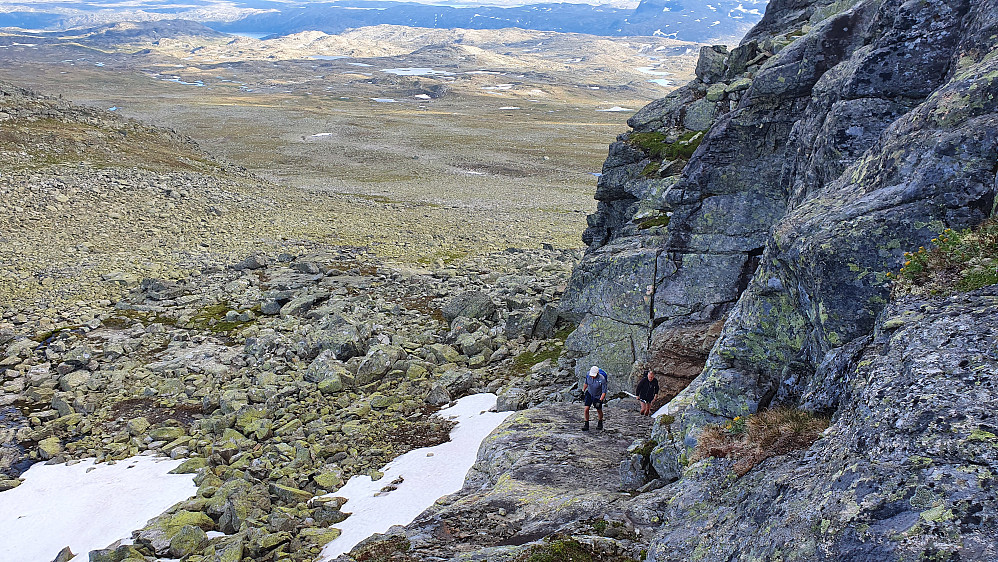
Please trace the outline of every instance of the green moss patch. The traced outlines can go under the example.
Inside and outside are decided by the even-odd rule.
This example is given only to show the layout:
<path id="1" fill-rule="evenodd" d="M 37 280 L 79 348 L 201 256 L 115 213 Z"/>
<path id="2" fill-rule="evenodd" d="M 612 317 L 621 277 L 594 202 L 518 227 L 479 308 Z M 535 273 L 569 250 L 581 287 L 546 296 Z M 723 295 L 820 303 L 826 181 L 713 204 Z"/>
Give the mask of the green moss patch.
<path id="1" fill-rule="evenodd" d="M 555 335 L 553 339 L 539 348 L 534 352 L 524 352 L 516 356 L 511 367 L 511 373 L 519 375 L 524 375 L 528 373 L 532 367 L 546 360 L 550 359 L 552 363 L 556 362 L 561 355 L 564 349 L 564 343 L 568 336 L 574 331 L 575 327 L 565 327 L 558 331 Z"/>
<path id="2" fill-rule="evenodd" d="M 450 265 L 468 257 L 470 252 L 456 249 L 444 249 L 435 251 L 433 254 L 421 257 L 417 261 L 417 263 L 427 266 L 435 264 L 439 261 L 446 265 Z"/>
<path id="3" fill-rule="evenodd" d="M 156 324 L 156 323 L 168 326 L 175 327 L 177 323 L 177 319 L 169 315 L 152 312 L 127 309 L 122 309 L 115 312 L 113 316 L 107 318 L 102 321 L 102 326 L 110 329 L 121 330 L 127 329 L 140 322 L 144 325 Z"/>
<path id="4" fill-rule="evenodd" d="M 532 546 L 514 560 L 514 562 L 629 562 L 634 559 L 621 556 L 610 556 L 597 552 L 591 547 L 569 537 L 555 536 L 549 538 L 542 544 Z"/>
<path id="5" fill-rule="evenodd" d="M 648 154 L 651 158 L 660 160 L 681 158 L 689 159 L 699 146 L 704 136 L 703 131 L 689 131 L 684 133 L 675 142 L 668 142 L 666 135 L 660 132 L 634 133 L 629 137 L 627 142 L 639 148 Z"/>
<path id="6" fill-rule="evenodd" d="M 661 166 L 661 162 L 654 161 L 650 163 L 643 168 L 641 172 L 641 176 L 648 178 L 656 177 Z"/>
<path id="7" fill-rule="evenodd" d="M 638 224 L 638 228 L 641 230 L 657 227 L 667 227 L 671 219 L 671 214 L 663 213 L 661 215 L 647 219 Z"/>
<path id="8" fill-rule="evenodd" d="M 243 321 L 236 320 L 232 321 L 225 319 L 228 312 L 233 309 L 226 303 L 219 303 L 219 304 L 207 306 L 199 311 L 191 320 L 192 327 L 199 330 L 208 331 L 219 334 L 228 334 L 235 330 L 243 327 L 255 322 L 255 320 Z M 259 312 L 258 309 L 253 312 Z"/>

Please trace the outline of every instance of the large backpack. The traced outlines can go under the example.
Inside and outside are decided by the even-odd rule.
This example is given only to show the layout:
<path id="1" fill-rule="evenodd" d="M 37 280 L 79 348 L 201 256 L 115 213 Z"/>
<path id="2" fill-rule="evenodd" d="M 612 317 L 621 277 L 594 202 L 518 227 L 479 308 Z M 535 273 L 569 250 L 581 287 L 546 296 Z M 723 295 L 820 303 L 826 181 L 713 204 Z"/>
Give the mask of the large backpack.
<path id="1" fill-rule="evenodd" d="M 606 392 L 609 396 L 609 387 L 608 374 L 601 368 L 599 368 L 598 371 L 597 376 L 602 376 L 604 379 L 605 386 Z"/>

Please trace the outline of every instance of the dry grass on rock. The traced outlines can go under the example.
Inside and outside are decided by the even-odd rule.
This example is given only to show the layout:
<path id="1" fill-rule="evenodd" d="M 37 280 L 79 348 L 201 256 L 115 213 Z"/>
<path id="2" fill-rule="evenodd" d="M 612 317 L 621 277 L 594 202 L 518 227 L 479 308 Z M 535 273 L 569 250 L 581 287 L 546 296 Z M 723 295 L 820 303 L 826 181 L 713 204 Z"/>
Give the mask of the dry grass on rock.
<path id="1" fill-rule="evenodd" d="M 694 461 L 709 457 L 736 459 L 733 469 L 738 476 L 742 476 L 765 459 L 808 447 L 821 436 L 822 432 L 829 427 L 829 420 L 805 411 L 781 407 L 763 411 L 744 417 L 738 417 L 724 425 L 711 425 L 704 428 L 699 436 L 693 459 Z"/>

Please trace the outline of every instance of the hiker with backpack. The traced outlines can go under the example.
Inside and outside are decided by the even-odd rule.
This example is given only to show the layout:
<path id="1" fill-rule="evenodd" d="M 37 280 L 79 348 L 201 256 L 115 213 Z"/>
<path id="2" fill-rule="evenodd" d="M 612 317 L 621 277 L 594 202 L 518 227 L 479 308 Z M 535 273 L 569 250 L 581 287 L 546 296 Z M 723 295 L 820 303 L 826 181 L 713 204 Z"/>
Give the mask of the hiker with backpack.
<path id="1" fill-rule="evenodd" d="M 641 378 L 636 389 L 636 393 L 640 406 L 640 415 L 651 416 L 651 405 L 655 397 L 659 391 L 659 384 L 655 376 L 654 371 L 649 370 L 646 376 Z"/>
<path id="2" fill-rule="evenodd" d="M 598 416 L 598 420 L 597 429 L 603 429 L 603 422 L 604 418 L 603 407 L 607 392 L 607 376 L 605 372 L 597 366 L 593 366 L 586 377 L 583 385 L 584 405 L 584 421 L 583 431 L 589 431 L 589 412 L 591 406 L 595 406 Z"/>

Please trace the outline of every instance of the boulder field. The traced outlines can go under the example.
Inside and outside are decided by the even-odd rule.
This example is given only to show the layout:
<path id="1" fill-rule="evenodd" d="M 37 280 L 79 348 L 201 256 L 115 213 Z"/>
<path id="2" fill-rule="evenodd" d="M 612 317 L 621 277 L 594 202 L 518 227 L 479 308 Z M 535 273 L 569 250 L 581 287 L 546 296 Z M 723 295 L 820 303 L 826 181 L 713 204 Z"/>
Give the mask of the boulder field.
<path id="1" fill-rule="evenodd" d="M 140 454 L 159 454 L 186 461 L 176 470 L 196 477 L 198 496 L 175 506 L 134 534 L 135 543 L 91 554 L 91 560 L 152 559 L 157 556 L 197 560 L 310 560 L 339 532 L 329 527 L 347 518 L 336 501 L 317 497 L 336 490 L 351 476 L 362 473 L 379 479 L 379 467 L 411 449 L 446 442 L 452 423 L 432 415 L 437 409 L 469 393 L 498 393 L 501 409 L 510 410 L 544 402 L 572 399 L 575 383 L 572 373 L 558 363 L 562 345 L 551 310 L 579 254 L 571 250 L 512 250 L 433 270 L 389 266 L 354 248 L 328 248 L 305 255 L 256 255 L 179 280 L 129 280 L 125 296 L 111 307 L 97 303 L 79 310 L 79 323 L 49 327 L 43 318 L 11 314 L 2 325 L 2 366 L 0 488 L 17 487 L 20 473 L 33 462 L 114 461 Z"/>

